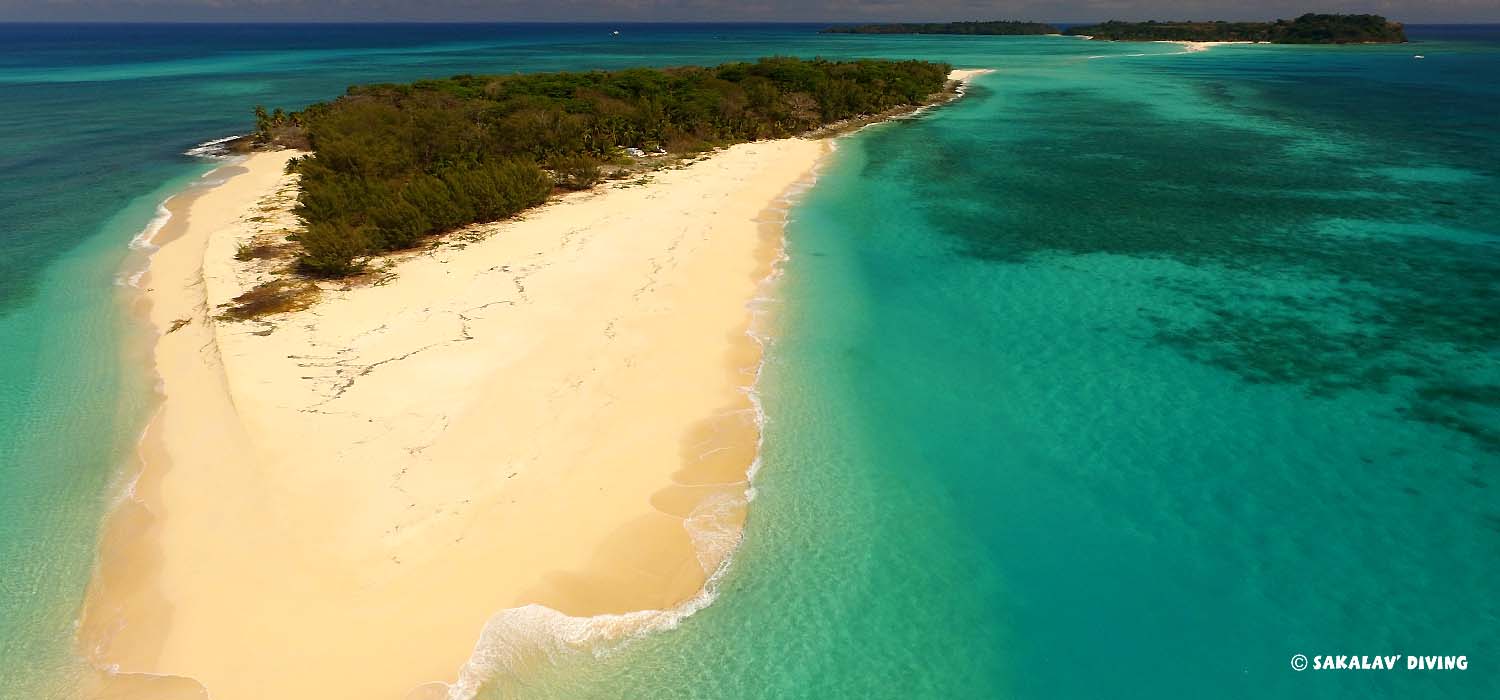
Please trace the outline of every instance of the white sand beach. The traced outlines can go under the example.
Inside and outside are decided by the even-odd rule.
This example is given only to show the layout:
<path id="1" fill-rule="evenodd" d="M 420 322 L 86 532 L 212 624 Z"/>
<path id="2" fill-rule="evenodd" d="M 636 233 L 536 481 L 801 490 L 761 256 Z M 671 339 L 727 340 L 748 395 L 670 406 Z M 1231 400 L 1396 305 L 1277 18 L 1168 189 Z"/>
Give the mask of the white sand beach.
<path id="1" fill-rule="evenodd" d="M 746 505 L 747 472 L 758 450 L 759 427 L 749 393 L 762 349 L 748 333 L 753 304 L 780 253 L 785 194 L 810 178 L 828 142 L 788 139 L 738 145 L 677 168 L 559 198 L 515 220 L 469 227 L 423 250 L 380 260 L 373 283 L 326 283 L 312 307 L 244 322 L 220 318 L 230 301 L 271 276 L 265 262 L 236 260 L 238 246 L 295 231 L 296 176 L 284 173 L 292 151 L 253 154 L 220 186 L 174 199 L 141 288 L 157 339 L 153 358 L 164 398 L 141 443 L 140 476 L 109 521 L 79 635 L 85 653 L 113 676 L 101 697 L 364 700 L 441 696 L 459 675 L 491 617 L 507 609 L 538 604 L 572 617 L 672 608 L 693 597 L 736 544 Z"/>

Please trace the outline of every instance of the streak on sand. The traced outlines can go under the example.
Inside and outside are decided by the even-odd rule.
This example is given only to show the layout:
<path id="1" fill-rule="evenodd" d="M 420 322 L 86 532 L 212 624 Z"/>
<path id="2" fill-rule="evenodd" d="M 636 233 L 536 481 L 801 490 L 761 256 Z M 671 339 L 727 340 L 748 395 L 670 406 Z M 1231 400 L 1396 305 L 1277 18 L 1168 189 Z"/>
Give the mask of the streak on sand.
<path id="1" fill-rule="evenodd" d="M 1217 46 L 1240 44 L 1253 44 L 1262 42 L 1240 41 L 1197 41 L 1175 40 L 1163 40 L 1152 43 L 1159 43 L 1176 44 L 1184 47 L 1184 50 L 1177 53 L 1197 53 L 1207 51 Z"/>
<path id="2" fill-rule="evenodd" d="M 957 90 L 958 95 L 962 95 L 970 82 L 977 77 L 989 74 L 994 73 L 995 69 L 984 68 L 982 69 L 955 69 L 950 72 L 949 77 L 949 81 L 956 81 L 960 84 Z"/>
<path id="3" fill-rule="evenodd" d="M 269 276 L 262 263 L 235 261 L 236 245 L 291 228 L 296 176 L 284 173 L 292 152 L 254 153 L 223 185 L 172 200 L 141 294 L 157 338 L 153 355 L 164 400 L 141 441 L 141 472 L 104 529 L 100 561 L 80 625 L 80 647 L 107 674 L 93 697 L 163 697 L 369 699 L 469 695 L 497 666 L 535 661 L 517 641 L 578 646 L 672 623 L 708 601 L 703 588 L 738 543 L 759 441 L 758 411 L 750 391 L 760 362 L 761 346 L 747 333 L 761 285 L 781 253 L 783 194 L 809 179 L 829 142 L 790 139 L 737 145 L 685 167 L 564 197 L 517 220 L 471 227 L 391 262 L 389 274 L 370 286 L 325 284 L 317 305 L 252 323 L 217 319 L 224 304 Z"/>

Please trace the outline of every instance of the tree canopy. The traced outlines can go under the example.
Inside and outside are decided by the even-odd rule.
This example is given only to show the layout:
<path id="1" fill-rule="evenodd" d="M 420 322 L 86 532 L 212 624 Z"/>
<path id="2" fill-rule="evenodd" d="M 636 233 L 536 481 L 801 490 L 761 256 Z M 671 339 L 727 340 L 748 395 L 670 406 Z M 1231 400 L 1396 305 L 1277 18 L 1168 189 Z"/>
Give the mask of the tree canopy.
<path id="1" fill-rule="evenodd" d="M 793 136 L 844 119 L 920 103 L 943 89 L 950 66 L 929 62 L 878 60 L 835 61 L 770 58 L 718 66 L 487 76 L 459 75 L 448 79 L 351 87 L 343 97 L 293 113 L 257 111 L 261 140 L 308 146 L 314 153 L 294 163 L 302 177 L 297 213 L 307 225 L 300 237 L 302 269 L 315 274 L 340 275 L 356 271 L 363 256 L 414 246 L 425 236 L 473 223 L 506 218 L 546 200 L 554 186 L 585 187 L 597 179 L 597 163 L 627 148 L 683 154 L 745 141 Z"/>
<path id="2" fill-rule="evenodd" d="M 962 21 L 945 23 L 892 23 L 845 26 L 835 26 L 824 29 L 819 33 L 862 34 L 936 34 L 959 35 L 1043 35 L 1061 33 L 1057 27 L 1044 23 L 1017 21 Z"/>
<path id="3" fill-rule="evenodd" d="M 1071 27 L 1065 32 L 1070 35 L 1083 35 L 1102 40 L 1151 41 L 1248 41 L 1291 44 L 1398 43 L 1406 42 L 1403 26 L 1376 14 L 1319 14 L 1307 13 L 1293 20 L 1278 19 L 1272 22 L 1129 22 L 1111 21 L 1094 25 Z"/>

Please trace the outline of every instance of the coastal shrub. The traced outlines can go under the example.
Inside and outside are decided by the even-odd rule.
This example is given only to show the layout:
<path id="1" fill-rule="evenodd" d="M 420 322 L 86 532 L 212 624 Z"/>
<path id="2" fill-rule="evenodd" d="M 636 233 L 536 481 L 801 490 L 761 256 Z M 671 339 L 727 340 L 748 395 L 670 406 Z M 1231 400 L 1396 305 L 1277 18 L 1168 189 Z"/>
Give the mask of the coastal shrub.
<path id="1" fill-rule="evenodd" d="M 335 221 L 330 223 L 318 222 L 308 224 L 307 228 L 297 239 L 303 251 L 297 260 L 299 269 L 314 275 L 334 277 L 348 275 L 358 271 L 361 267 L 358 259 L 370 250 L 365 231 L 341 221 Z"/>
<path id="2" fill-rule="evenodd" d="M 253 260 L 275 258 L 279 251 L 276 246 L 249 242 L 241 242 L 236 244 L 234 259 L 241 262 L 247 262 Z"/>
<path id="3" fill-rule="evenodd" d="M 590 157 L 581 155 L 555 157 L 549 161 L 548 166 L 552 170 L 555 182 L 558 186 L 574 190 L 583 190 L 591 188 L 602 179 L 601 171 L 598 161 Z"/>
<path id="4" fill-rule="evenodd" d="M 276 143 L 304 140 L 314 153 L 295 161 L 302 183 L 296 212 L 308 229 L 297 239 L 303 250 L 298 265 L 309 273 L 334 276 L 354 273 L 365 256 L 419 245 L 423 237 L 475 223 L 506 218 L 543 202 L 555 185 L 581 190 L 600 180 L 599 163 L 626 148 L 686 154 L 744 141 L 792 136 L 845 119 L 919 103 L 943 89 L 949 68 L 945 63 L 881 60 L 833 61 L 778 58 L 716 66 L 498 76 L 461 75 L 442 80 L 351 87 L 343 97 L 293 113 L 257 111 L 257 126 L 279 134 Z"/>
<path id="5" fill-rule="evenodd" d="M 254 108 L 255 122 L 255 129 L 252 135 L 253 142 L 261 144 L 273 144 L 290 148 L 307 148 L 308 146 L 304 133 L 294 115 L 287 113 L 279 107 L 268 113 L 263 106 L 258 105 Z M 240 144 L 234 143 L 230 148 L 237 148 Z"/>
<path id="6" fill-rule="evenodd" d="M 270 138 L 275 129 L 289 125 L 291 121 L 290 116 L 280 107 L 269 113 L 261 104 L 254 107 L 255 123 L 255 135 L 263 140 Z"/>
<path id="7" fill-rule="evenodd" d="M 221 317 L 230 320 L 246 320 L 272 314 L 300 310 L 310 307 L 318 294 L 318 288 L 313 284 L 304 280 L 277 279 L 260 284 L 238 296 L 223 310 Z M 187 324 L 175 321 L 170 331 L 174 331 Z"/>
<path id="8" fill-rule="evenodd" d="M 395 250 L 409 248 L 415 246 L 421 237 L 433 230 L 424 212 L 402 197 L 391 197 L 381 202 L 370 210 L 370 215 L 372 226 L 371 241 L 376 249 Z"/>

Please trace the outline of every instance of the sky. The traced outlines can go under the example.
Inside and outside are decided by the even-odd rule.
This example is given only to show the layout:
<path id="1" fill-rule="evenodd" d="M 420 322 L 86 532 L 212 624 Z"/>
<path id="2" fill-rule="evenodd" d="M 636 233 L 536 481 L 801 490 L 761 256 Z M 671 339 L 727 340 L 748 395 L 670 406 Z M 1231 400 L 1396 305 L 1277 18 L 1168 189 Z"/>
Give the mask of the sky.
<path id="1" fill-rule="evenodd" d="M 1189 19 L 1261 20 L 1294 16 L 1307 12 L 1373 12 L 1406 23 L 1500 22 L 1500 0 L 1184 0 L 717 0 L 0 0 L 0 21 L 622 21 L 945 21 L 979 19 L 1018 19 L 1050 21 Z"/>

